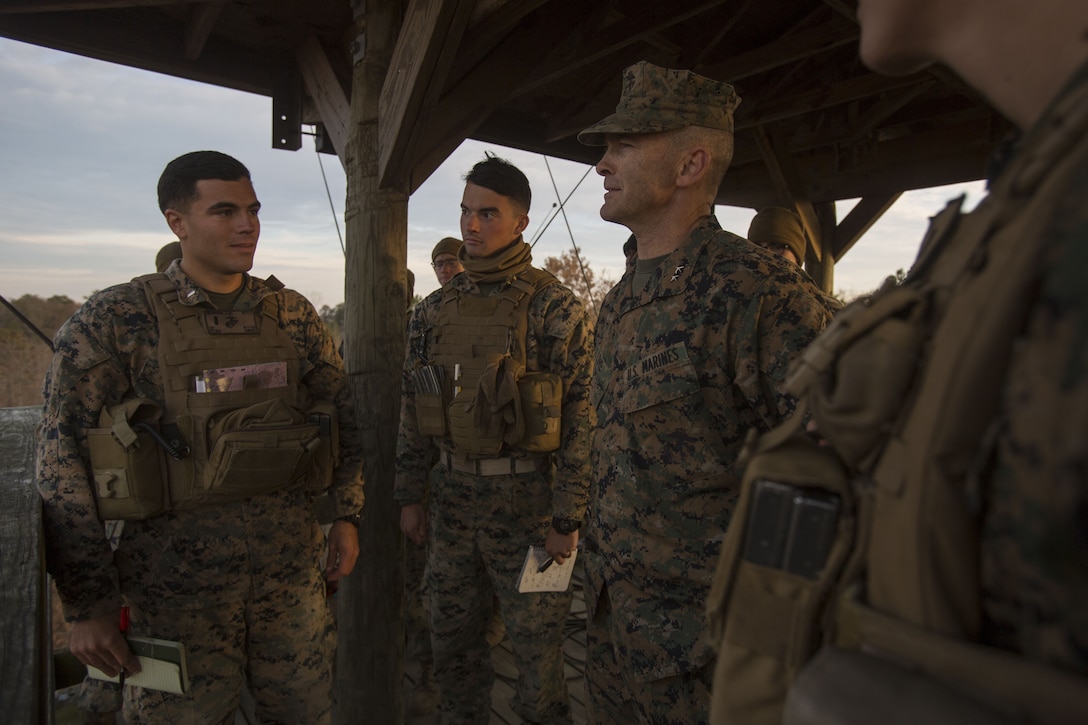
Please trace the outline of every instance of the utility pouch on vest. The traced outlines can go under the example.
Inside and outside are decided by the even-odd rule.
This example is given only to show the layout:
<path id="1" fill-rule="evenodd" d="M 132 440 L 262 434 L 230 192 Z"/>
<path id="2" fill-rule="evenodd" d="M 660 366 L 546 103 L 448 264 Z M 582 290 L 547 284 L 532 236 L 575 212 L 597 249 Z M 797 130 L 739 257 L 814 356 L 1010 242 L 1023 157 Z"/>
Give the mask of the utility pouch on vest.
<path id="1" fill-rule="evenodd" d="M 832 321 L 825 332 L 810 345 L 792 369 L 785 389 L 792 394 L 805 398 L 815 419 L 821 421 L 820 431 L 832 444 L 847 465 L 858 470 L 869 470 L 880 452 L 880 445 L 887 435 L 886 424 L 897 416 L 915 374 L 918 359 L 929 328 L 925 321 L 929 306 L 926 294 L 909 285 L 900 286 L 889 280 L 878 292 L 845 308 Z"/>
<path id="2" fill-rule="evenodd" d="M 98 514 L 101 520 L 136 520 L 150 518 L 163 512 L 168 506 L 165 489 L 164 459 L 155 435 L 161 410 L 156 404 L 144 399 L 133 399 L 101 410 L 99 423 L 100 427 L 88 430 L 88 443 Z"/>
<path id="3" fill-rule="evenodd" d="M 323 493 L 332 486 L 334 472 L 340 456 L 339 445 L 339 422 L 334 402 L 328 401 L 318 401 L 311 406 L 307 412 L 307 422 L 317 426 L 320 444 L 313 457 L 313 463 L 305 481 L 305 488 L 312 493 Z"/>
<path id="4" fill-rule="evenodd" d="M 545 453 L 557 450 L 560 443 L 562 382 L 557 374 L 535 372 L 525 374 L 517 382 L 524 422 L 524 435 L 515 447 L 529 452 Z"/>
<path id="5" fill-rule="evenodd" d="M 445 414 L 446 410 L 445 379 L 443 368 L 438 365 L 428 365 L 420 367 L 414 371 L 416 421 L 422 436 L 443 437 L 447 431 Z"/>
<path id="6" fill-rule="evenodd" d="M 802 432 L 783 438 L 781 428 L 764 436 L 745 470 L 739 503 L 727 532 L 708 603 L 712 640 L 721 644 L 714 676 L 712 721 L 757 725 L 779 723 L 785 694 L 796 674 L 818 645 L 827 599 L 846 560 L 853 537 L 854 519 L 853 504 L 845 470 L 837 455 Z M 797 421 L 788 421 L 784 426 L 799 427 Z"/>
<path id="7" fill-rule="evenodd" d="M 209 421 L 209 459 L 203 475 L 203 485 L 209 501 L 224 502 L 272 492 L 292 486 L 309 474 L 314 458 L 323 447 L 318 423 L 309 422 L 301 412 L 276 398 L 218 415 Z"/>
<path id="8" fill-rule="evenodd" d="M 496 416 L 490 416 L 485 429 L 479 429 L 474 419 L 474 407 L 485 404 L 478 400 L 474 390 L 462 389 L 455 397 L 447 409 L 449 424 L 449 437 L 460 453 L 493 456 L 500 452 L 504 443 L 502 418 Z"/>

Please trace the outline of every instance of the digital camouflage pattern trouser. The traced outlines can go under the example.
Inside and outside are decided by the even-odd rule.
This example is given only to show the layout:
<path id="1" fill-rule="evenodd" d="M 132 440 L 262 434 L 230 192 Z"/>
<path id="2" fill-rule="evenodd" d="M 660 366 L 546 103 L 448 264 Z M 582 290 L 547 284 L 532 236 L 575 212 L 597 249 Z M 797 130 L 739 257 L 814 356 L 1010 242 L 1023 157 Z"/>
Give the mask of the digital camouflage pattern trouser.
<path id="1" fill-rule="evenodd" d="M 430 597 L 432 642 L 436 678 L 442 693 L 442 722 L 447 724 L 488 723 L 490 716 L 491 692 L 495 677 L 486 636 L 494 592 L 498 599 L 519 674 L 512 708 L 531 723 L 571 723 L 569 701 L 563 670 L 563 623 L 570 609 L 571 592 L 519 594 L 516 585 L 530 545 L 542 546 L 551 520 L 551 487 L 549 475 L 536 473 L 484 477 L 448 470 L 440 464 L 432 469 L 430 480 L 428 589 Z"/>

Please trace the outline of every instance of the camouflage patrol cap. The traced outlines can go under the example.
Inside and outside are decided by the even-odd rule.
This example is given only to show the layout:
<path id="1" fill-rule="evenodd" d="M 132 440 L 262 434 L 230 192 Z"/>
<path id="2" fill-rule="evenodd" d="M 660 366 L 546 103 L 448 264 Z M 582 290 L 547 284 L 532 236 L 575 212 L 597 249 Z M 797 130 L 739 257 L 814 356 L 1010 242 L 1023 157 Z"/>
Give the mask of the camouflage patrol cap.
<path id="1" fill-rule="evenodd" d="M 440 254 L 448 254 L 456 257 L 463 244 L 462 240 L 451 237 L 446 237 L 436 244 L 432 251 L 432 263 Z"/>
<path id="2" fill-rule="evenodd" d="M 605 134 L 630 134 L 655 133 L 690 126 L 699 126 L 730 131 L 734 128 L 733 111 L 740 102 L 732 86 L 697 74 L 689 70 L 665 69 L 642 60 L 624 70 L 621 97 L 615 113 L 579 133 L 578 140 L 585 145 L 596 146 L 605 145 Z"/>
<path id="3" fill-rule="evenodd" d="M 749 240 L 764 247 L 769 244 L 784 244 L 792 251 L 799 264 L 804 262 L 807 243 L 800 217 L 794 212 L 788 209 L 777 207 L 769 207 L 758 212 L 751 222 L 748 233 Z"/>

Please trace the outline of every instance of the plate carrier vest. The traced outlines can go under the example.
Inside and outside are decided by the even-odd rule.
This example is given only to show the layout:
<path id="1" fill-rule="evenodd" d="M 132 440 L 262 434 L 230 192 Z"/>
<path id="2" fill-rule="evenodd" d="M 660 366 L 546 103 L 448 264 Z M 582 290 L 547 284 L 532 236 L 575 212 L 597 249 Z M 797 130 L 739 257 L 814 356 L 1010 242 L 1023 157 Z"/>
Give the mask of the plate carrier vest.
<path id="1" fill-rule="evenodd" d="M 329 486 L 338 451 L 336 408 L 327 400 L 312 404 L 300 379 L 301 359 L 291 339 L 278 325 L 283 285 L 272 276 L 265 282 L 274 290 L 251 311 L 219 311 L 180 303 L 176 286 L 163 274 L 149 274 L 133 280 L 143 286 L 159 328 L 158 358 L 164 391 L 164 407 L 148 399 L 131 399 L 101 411 L 100 428 L 89 430 L 89 444 L 99 515 L 102 519 L 143 519 L 168 511 L 215 505 L 297 486 L 319 493 Z M 207 371 L 230 369 L 242 381 L 224 392 L 216 389 L 214 380 L 205 380 Z M 263 366 L 286 374 L 285 384 L 266 388 L 252 366 Z"/>

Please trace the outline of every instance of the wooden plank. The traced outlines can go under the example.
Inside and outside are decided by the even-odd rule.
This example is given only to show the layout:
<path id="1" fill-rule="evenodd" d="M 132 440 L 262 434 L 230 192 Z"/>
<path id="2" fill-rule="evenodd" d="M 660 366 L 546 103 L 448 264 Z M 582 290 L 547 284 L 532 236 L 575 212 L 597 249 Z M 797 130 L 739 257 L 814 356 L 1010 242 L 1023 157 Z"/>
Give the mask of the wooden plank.
<path id="1" fill-rule="evenodd" d="M 474 4 L 471 0 L 411 0 L 388 70 L 379 100 L 378 122 L 379 177 L 383 186 L 406 187 L 412 164 L 412 149 L 417 143 L 444 86 Z"/>
<path id="2" fill-rule="evenodd" d="M 0 658 L 0 707 L 4 722 L 12 725 L 52 722 L 52 663 L 41 517 L 41 500 L 34 483 L 36 431 L 40 418 L 40 407 L 0 409 L 0 562 L 0 639 L 4 644 Z"/>
<path id="3" fill-rule="evenodd" d="M 14 0 L 2 0 L 0 4 L 0 14 L 11 13 L 52 12 L 79 11 L 133 8 L 140 8 L 161 5 L 177 5 L 179 0 L 31 0 L 27 2 L 18 2 Z M 222 0 L 185 0 L 190 4 L 213 3 L 222 2 Z"/>
<path id="4" fill-rule="evenodd" d="M 309 36 L 296 51 L 296 60 L 307 91 L 313 100 L 327 135 L 336 151 L 342 165 L 345 165 L 345 153 L 348 136 L 348 126 L 351 114 L 350 101 L 339 82 L 327 54 L 321 44 L 314 36 Z"/>
<path id="5" fill-rule="evenodd" d="M 902 192 L 875 194 L 862 197 L 855 206 L 838 225 L 834 254 L 835 260 L 840 260 L 868 230 L 901 196 Z"/>
<path id="6" fill-rule="evenodd" d="M 186 59 L 191 61 L 200 57 L 206 42 L 217 22 L 225 4 L 225 0 L 215 0 L 206 4 L 196 6 L 191 13 L 185 32 L 185 47 L 184 54 Z"/>

